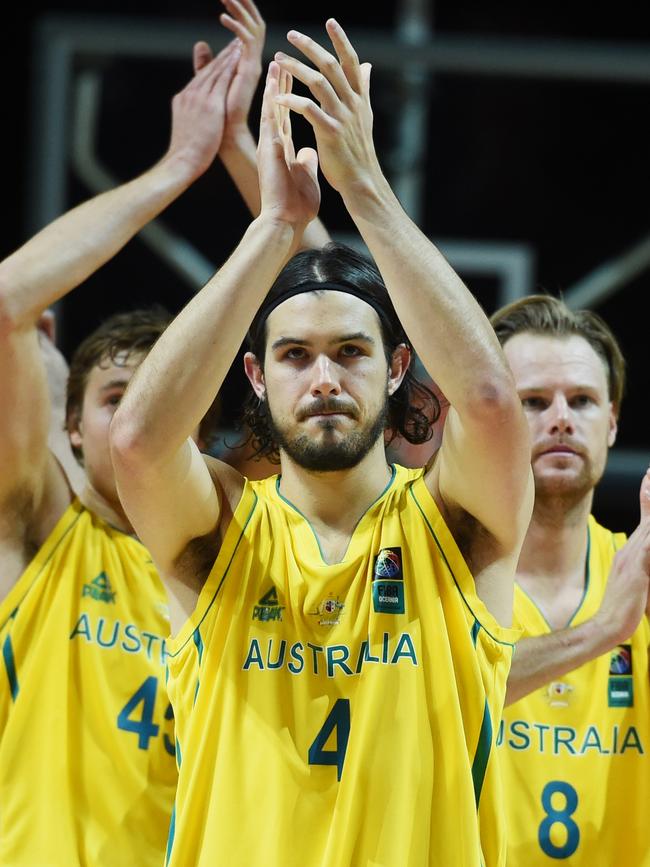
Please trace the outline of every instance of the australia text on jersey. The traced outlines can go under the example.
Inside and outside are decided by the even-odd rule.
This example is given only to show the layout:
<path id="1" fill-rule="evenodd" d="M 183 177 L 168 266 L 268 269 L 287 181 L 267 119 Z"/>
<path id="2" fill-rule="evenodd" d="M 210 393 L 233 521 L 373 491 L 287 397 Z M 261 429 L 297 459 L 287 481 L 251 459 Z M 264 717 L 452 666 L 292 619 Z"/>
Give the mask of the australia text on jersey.
<path id="1" fill-rule="evenodd" d="M 613 724 L 607 726 L 587 725 L 577 728 L 566 725 L 554 725 L 518 720 L 507 721 L 502 719 L 497 739 L 497 746 L 503 746 L 518 751 L 532 750 L 551 755 L 574 755 L 578 756 L 593 752 L 605 755 L 622 755 L 630 750 L 642 755 L 645 751 L 639 731 L 634 726 Z"/>
<path id="2" fill-rule="evenodd" d="M 252 638 L 242 666 L 243 670 L 275 671 L 285 668 L 292 674 L 310 673 L 316 675 L 323 673 L 332 678 L 337 673 L 347 676 L 359 675 L 366 664 L 393 665 L 401 663 L 409 663 L 413 666 L 419 666 L 413 640 L 409 632 L 403 632 L 396 636 L 384 631 L 381 642 L 373 648 L 369 639 L 362 640 L 356 648 L 343 644 L 321 645 L 299 641 L 289 644 L 285 639 L 269 638 Z"/>
<path id="3" fill-rule="evenodd" d="M 110 620 L 109 618 L 92 616 L 87 613 L 82 613 L 78 619 L 70 635 L 70 640 L 83 640 L 90 644 L 95 644 L 105 650 L 116 649 L 129 653 L 144 653 L 148 659 L 155 659 L 159 657 L 160 664 L 164 666 L 169 655 L 166 649 L 165 639 L 153 633 L 143 630 L 133 623 L 123 623 L 119 620 Z"/>

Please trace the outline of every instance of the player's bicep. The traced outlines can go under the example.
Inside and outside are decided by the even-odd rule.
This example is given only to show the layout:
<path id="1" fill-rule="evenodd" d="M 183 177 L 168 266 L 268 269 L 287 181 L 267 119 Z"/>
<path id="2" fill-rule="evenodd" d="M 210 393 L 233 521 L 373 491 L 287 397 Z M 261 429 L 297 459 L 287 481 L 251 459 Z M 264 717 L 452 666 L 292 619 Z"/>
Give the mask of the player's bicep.
<path id="1" fill-rule="evenodd" d="M 0 335 L 0 499 L 4 500 L 18 489 L 24 491 L 36 485 L 43 476 L 48 453 L 47 446 L 50 412 L 50 404 L 46 377 L 35 328 L 22 330 L 4 329 Z"/>
<path id="2" fill-rule="evenodd" d="M 174 563 L 193 539 L 211 534 L 218 525 L 221 511 L 221 494 L 196 444 L 189 438 L 177 452 L 161 461 L 135 462 L 118 451 L 113 451 L 113 461 L 119 496 L 126 514 L 138 537 L 149 551 L 159 570 L 164 573 L 172 573 Z"/>

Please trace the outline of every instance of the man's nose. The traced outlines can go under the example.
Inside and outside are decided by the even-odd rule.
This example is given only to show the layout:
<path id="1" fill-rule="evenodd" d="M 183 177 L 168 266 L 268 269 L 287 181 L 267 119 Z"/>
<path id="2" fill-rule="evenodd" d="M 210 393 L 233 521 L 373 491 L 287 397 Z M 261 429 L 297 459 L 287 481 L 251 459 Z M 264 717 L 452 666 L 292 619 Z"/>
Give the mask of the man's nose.
<path id="1" fill-rule="evenodd" d="M 316 359 L 313 365 L 312 372 L 311 394 L 314 396 L 328 396 L 340 394 L 341 389 L 338 371 L 338 366 L 325 354 L 321 354 Z"/>

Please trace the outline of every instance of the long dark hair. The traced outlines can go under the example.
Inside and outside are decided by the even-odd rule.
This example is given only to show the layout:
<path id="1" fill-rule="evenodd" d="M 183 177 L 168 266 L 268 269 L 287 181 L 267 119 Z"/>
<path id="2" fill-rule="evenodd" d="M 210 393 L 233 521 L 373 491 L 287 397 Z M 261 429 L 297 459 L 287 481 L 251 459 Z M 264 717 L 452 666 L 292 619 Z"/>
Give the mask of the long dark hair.
<path id="1" fill-rule="evenodd" d="M 324 247 L 302 251 L 294 256 L 279 274 L 254 319 L 247 335 L 248 347 L 263 368 L 266 348 L 266 322 L 269 306 L 274 300 L 304 283 L 335 283 L 352 286 L 368 297 L 378 314 L 386 359 L 389 364 L 394 351 L 401 343 L 411 349 L 411 345 L 398 318 L 383 280 L 374 263 L 351 247 L 340 243 L 330 243 Z M 422 444 L 431 438 L 433 425 L 440 415 L 440 405 L 436 395 L 408 369 L 400 386 L 388 399 L 386 445 L 400 435 L 412 444 Z M 240 422 L 243 429 L 251 432 L 245 442 L 251 442 L 255 458 L 267 457 L 271 462 L 279 463 L 279 449 L 270 431 L 268 403 L 252 394 L 245 401 Z"/>

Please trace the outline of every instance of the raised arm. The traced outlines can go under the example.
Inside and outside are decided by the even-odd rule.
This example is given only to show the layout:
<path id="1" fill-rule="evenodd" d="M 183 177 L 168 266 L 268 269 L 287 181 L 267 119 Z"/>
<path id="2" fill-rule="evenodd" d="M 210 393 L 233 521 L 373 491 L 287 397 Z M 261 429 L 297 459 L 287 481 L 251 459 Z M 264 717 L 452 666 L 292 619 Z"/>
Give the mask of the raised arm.
<path id="1" fill-rule="evenodd" d="M 224 491 L 229 504 L 237 501 L 244 480 L 231 467 L 201 456 L 191 437 L 219 389 L 240 346 L 254 314 L 287 258 L 298 248 L 305 227 L 316 215 L 320 200 L 317 178 L 317 156 L 311 149 L 294 156 L 291 142 L 283 139 L 283 113 L 274 103 L 280 83 L 280 71 L 276 64 L 270 64 L 263 101 L 258 158 L 262 209 L 229 259 L 171 323 L 134 375 L 111 424 L 111 450 L 121 499 L 131 522 L 167 581 L 172 595 L 187 612 L 206 575 L 184 574 L 179 570 L 179 558 L 191 541 L 218 531 Z"/>
<path id="2" fill-rule="evenodd" d="M 628 640 L 640 623 L 647 607 L 650 576 L 650 469 L 642 480 L 640 492 L 640 522 L 625 545 L 616 553 L 610 571 L 605 592 L 599 609 L 593 617 L 578 626 L 556 631 L 546 635 L 522 639 L 518 642 L 507 684 L 506 704 L 510 704 L 550 682 L 609 651 Z"/>
<path id="3" fill-rule="evenodd" d="M 250 110 L 261 76 L 263 51 L 266 31 L 266 24 L 253 0 L 222 0 L 227 11 L 220 15 L 220 23 L 235 34 L 241 44 L 241 54 L 227 96 L 224 132 L 219 150 L 219 156 L 252 215 L 257 216 L 260 211 L 260 196 L 257 163 L 257 146 L 249 125 Z M 316 217 L 305 230 L 301 244 L 304 248 L 325 246 L 331 239 L 320 219 Z M 207 42 L 198 42 L 194 47 L 193 58 L 195 73 L 212 60 L 212 52 Z"/>
<path id="4" fill-rule="evenodd" d="M 433 375 L 451 404 L 441 450 L 426 478 L 430 489 L 454 527 L 470 514 L 493 539 L 493 563 L 473 563 L 479 591 L 492 611 L 504 622 L 508 621 L 513 588 L 489 576 L 503 573 L 496 565 L 506 557 L 511 575 L 528 522 L 532 503 L 529 433 L 511 373 L 491 327 L 478 303 L 432 243 L 422 234 L 402 208 L 380 168 L 372 137 L 372 112 L 369 95 L 370 64 L 361 64 L 342 28 L 331 18 L 326 25 L 335 53 L 329 52 L 306 36 L 291 30 L 287 38 L 316 68 L 280 53 L 275 56 L 282 67 L 306 85 L 314 99 L 291 94 L 283 98 L 283 104 L 305 117 L 314 129 L 323 174 L 340 195 L 376 262 L 402 322 L 425 368 Z"/>
<path id="5" fill-rule="evenodd" d="M 195 180 L 213 160 L 219 146 L 223 124 L 225 94 L 238 59 L 239 45 L 235 41 L 186 86 L 173 100 L 171 141 L 165 156 L 150 170 L 134 180 L 81 204 L 50 224 L 0 264 L 0 473 L 0 504 L 15 500 L 16 490 L 30 499 L 30 509 L 40 497 L 49 461 L 47 445 L 50 412 L 45 372 L 38 341 L 36 325 L 42 312 L 80 283 L 116 253 L 135 233 L 160 212 Z"/>

